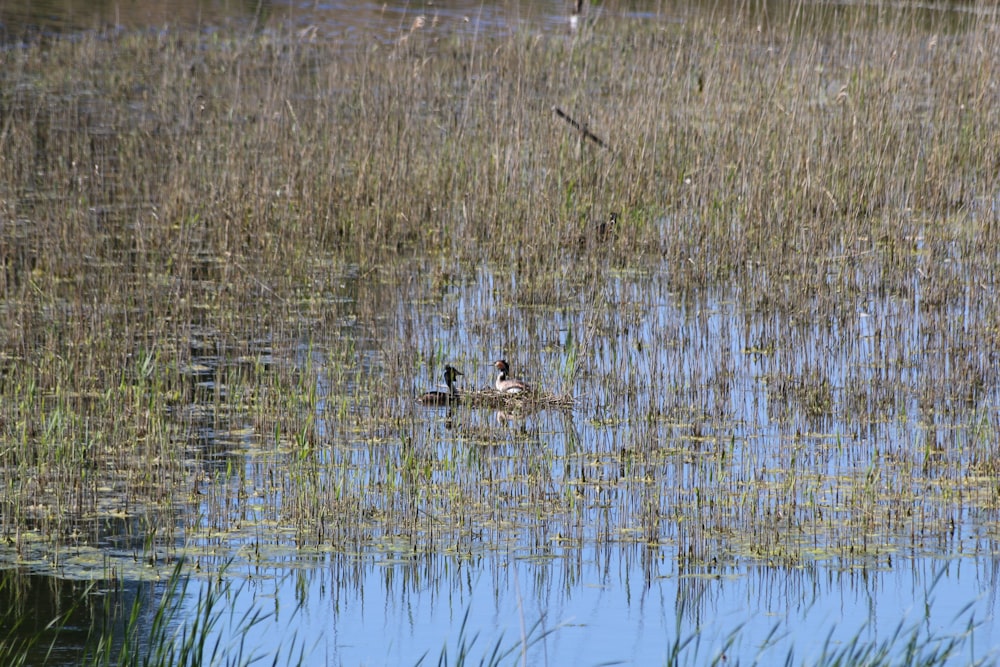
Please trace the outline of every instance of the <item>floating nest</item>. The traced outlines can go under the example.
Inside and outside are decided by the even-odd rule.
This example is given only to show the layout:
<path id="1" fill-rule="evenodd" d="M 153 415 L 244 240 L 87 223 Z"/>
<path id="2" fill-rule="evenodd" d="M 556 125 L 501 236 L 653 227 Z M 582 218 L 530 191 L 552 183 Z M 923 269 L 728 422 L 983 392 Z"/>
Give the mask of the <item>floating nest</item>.
<path id="1" fill-rule="evenodd" d="M 512 394 L 499 392 L 493 389 L 482 389 L 469 391 L 460 391 L 458 395 L 460 404 L 476 407 L 503 408 L 527 408 L 532 409 L 551 408 L 570 409 L 576 404 L 574 397 L 568 394 L 554 394 L 536 391 Z"/>

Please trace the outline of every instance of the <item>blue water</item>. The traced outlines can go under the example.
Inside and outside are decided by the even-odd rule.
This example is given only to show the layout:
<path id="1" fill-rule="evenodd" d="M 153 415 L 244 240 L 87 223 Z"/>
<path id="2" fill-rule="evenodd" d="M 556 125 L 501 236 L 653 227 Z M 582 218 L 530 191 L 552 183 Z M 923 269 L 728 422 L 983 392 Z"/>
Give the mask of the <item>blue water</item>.
<path id="1" fill-rule="evenodd" d="M 976 627 L 948 664 L 968 664 L 988 658 L 996 662 L 998 637 L 991 622 L 996 612 L 996 569 L 994 563 L 902 561 L 890 569 L 841 572 L 814 566 L 792 569 L 751 566 L 718 573 L 680 574 L 662 553 L 642 553 L 643 548 L 611 546 L 579 555 L 556 556 L 542 563 L 504 557 L 463 561 L 437 555 L 402 564 L 373 559 L 349 564 L 340 559 L 306 569 L 252 571 L 232 601 L 237 617 L 247 608 L 272 615 L 249 640 L 248 647 L 260 655 L 286 654 L 294 646 L 305 647 L 309 665 L 414 665 L 424 654 L 433 665 L 444 650 L 454 665 L 463 619 L 468 653 L 477 660 L 490 654 L 496 645 L 520 655 L 522 633 L 538 640 L 528 648 L 528 664 L 665 664 L 677 638 L 693 640 L 681 652 L 680 664 L 705 664 L 725 654 L 728 664 L 779 664 L 792 652 L 796 664 L 810 664 L 853 643 L 888 643 L 900 650 L 914 631 L 922 646 L 932 637 L 952 639 L 972 623 Z"/>

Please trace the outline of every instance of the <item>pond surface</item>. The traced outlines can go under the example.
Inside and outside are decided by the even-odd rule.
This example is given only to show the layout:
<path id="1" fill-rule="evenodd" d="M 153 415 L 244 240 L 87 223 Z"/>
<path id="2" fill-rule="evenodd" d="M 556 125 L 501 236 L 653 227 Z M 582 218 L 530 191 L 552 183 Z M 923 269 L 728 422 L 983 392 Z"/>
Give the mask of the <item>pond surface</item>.
<path id="1" fill-rule="evenodd" d="M 571 249 L 552 259 L 545 278 L 523 284 L 511 266 L 404 255 L 394 267 L 339 266 L 322 275 L 323 315 L 296 336 L 246 330 L 250 360 L 208 343 L 188 368 L 193 398 L 173 415 L 203 467 L 202 506 L 178 506 L 178 544 L 189 558 L 209 565 L 228 561 L 236 587 L 230 606 L 273 614 L 247 642 L 263 656 L 301 642 L 312 665 L 411 664 L 459 655 L 461 625 L 474 658 L 532 639 L 527 664 L 667 664 L 677 642 L 686 642 L 680 661 L 703 665 L 724 655 L 729 664 L 811 663 L 860 641 L 904 647 L 911 632 L 923 643 L 971 634 L 951 663 L 996 662 L 997 519 L 995 460 L 1000 386 L 991 343 L 979 337 L 991 327 L 994 304 L 980 276 L 965 276 L 960 247 L 932 256 L 913 238 L 914 269 L 905 284 L 879 284 L 869 237 L 845 241 L 826 279 L 841 290 L 837 302 L 787 303 L 753 288 L 773 275 L 727 288 L 679 289 L 676 266 L 664 261 L 587 261 Z M 135 29 L 180 23 L 288 21 L 319 39 L 393 39 L 418 20 L 446 22 L 488 32 L 564 29 L 569 19 L 561 2 L 311 5 L 178 3 L 80 9 L 71 4 L 6 3 L 0 15 L 9 36 L 23 25 L 60 32 L 113 24 Z M 312 439 L 268 429 L 241 414 L 219 411 L 242 365 L 293 370 L 310 380 Z M 146 545 L 139 520 L 131 525 L 108 522 L 97 548 L 66 549 L 55 566 L 40 552 L 35 565 L 74 578 L 120 568 L 130 574 Z M 459 367 L 463 392 L 489 388 L 501 356 L 548 400 L 425 408 L 413 399 L 438 383 L 445 362 Z M 935 270 L 957 274 L 958 293 L 927 295 L 922 277 Z M 315 504 L 328 508 L 317 535 L 300 532 Z M 664 237 L 686 233 L 683 219 L 658 219 Z M 656 15 L 658 5 L 622 9 L 633 16 Z"/>
<path id="2" fill-rule="evenodd" d="M 442 291 L 427 264 L 417 268 L 402 277 L 383 313 L 361 326 L 348 299 L 337 300 L 361 355 L 378 374 L 386 361 L 379 353 L 381 336 L 407 339 L 414 350 L 448 349 L 447 360 L 465 371 L 459 386 L 478 389 L 492 382 L 491 360 L 512 340 L 541 340 L 522 375 L 545 391 L 574 395 L 573 407 L 421 407 L 412 398 L 434 381 L 390 374 L 378 376 L 384 396 L 353 399 L 348 411 L 387 415 L 371 433 L 359 434 L 334 415 L 331 372 L 320 368 L 318 428 L 332 446 L 322 457 L 354 488 L 368 489 L 372 517 L 405 516 L 420 529 L 398 532 L 399 520 L 372 520 L 359 553 L 291 559 L 279 544 L 271 551 L 249 534 L 257 559 L 235 576 L 250 576 L 235 604 L 274 612 L 276 629 L 299 604 L 292 628 L 323 664 L 407 664 L 457 653 L 463 619 L 476 656 L 486 656 L 495 644 L 516 648 L 523 633 L 545 634 L 529 651 L 529 664 L 666 664 L 675 641 L 692 639 L 681 660 L 699 665 L 722 656 L 744 663 L 775 664 L 790 655 L 807 665 L 860 642 L 902 647 L 910 636 L 932 646 L 952 640 L 970 625 L 973 639 L 953 654 L 950 665 L 995 660 L 996 553 L 993 510 L 966 505 L 949 488 L 974 496 L 985 480 L 968 471 L 982 451 L 975 430 L 997 398 L 995 386 L 948 413 L 919 389 L 941 351 L 921 338 L 918 288 L 910 298 L 868 299 L 835 324 L 750 311 L 739 293 L 683 298 L 670 290 L 669 265 L 609 277 L 595 296 L 588 281 L 567 277 L 558 304 L 512 309 L 505 306 L 519 287 L 484 267 Z M 379 475 L 408 450 L 423 458 L 446 498 L 412 498 Z M 561 375 L 575 336 L 589 341 L 585 367 L 576 379 Z M 367 304 L 379 288 L 365 285 L 352 272 L 343 278 L 344 290 Z M 268 485 L 267 465 L 258 457 L 244 471 L 250 487 Z M 892 394 L 875 405 L 849 396 L 860 385 Z M 305 354 L 321 367 L 324 358 L 319 331 Z M 970 328 L 983 313 L 967 302 L 963 315 Z M 416 516 L 397 506 L 396 492 L 416 504 Z M 900 356 L 911 360 L 901 368 L 884 360 Z M 621 319 L 596 323 L 595 312 Z"/>
<path id="3" fill-rule="evenodd" d="M 288 648 L 291 628 L 307 648 L 308 664 L 358 665 L 415 664 L 422 657 L 432 665 L 444 651 L 451 660 L 458 655 L 463 621 L 469 653 L 478 662 L 498 645 L 518 657 L 521 634 L 541 639 L 529 647 L 527 664 L 668 664 L 676 641 L 692 641 L 680 654 L 680 664 L 707 664 L 723 656 L 740 664 L 782 664 L 791 653 L 797 664 L 813 664 L 859 641 L 899 646 L 901 637 L 951 637 L 972 620 L 979 624 L 974 640 L 955 652 L 950 664 L 993 663 L 998 638 L 990 620 L 996 614 L 996 572 L 971 562 L 908 561 L 889 571 L 847 572 L 820 567 L 794 568 L 743 567 L 698 574 L 679 573 L 660 553 L 641 554 L 642 547 L 612 547 L 604 553 L 574 550 L 542 562 L 513 558 L 456 559 L 444 556 L 416 559 L 404 564 L 397 559 L 374 559 L 348 566 L 333 563 L 291 572 L 285 569 L 256 571 L 233 602 L 238 615 L 248 608 L 273 614 L 254 649 L 263 655 Z M 642 571 L 648 566 L 654 570 L 651 580 Z"/>

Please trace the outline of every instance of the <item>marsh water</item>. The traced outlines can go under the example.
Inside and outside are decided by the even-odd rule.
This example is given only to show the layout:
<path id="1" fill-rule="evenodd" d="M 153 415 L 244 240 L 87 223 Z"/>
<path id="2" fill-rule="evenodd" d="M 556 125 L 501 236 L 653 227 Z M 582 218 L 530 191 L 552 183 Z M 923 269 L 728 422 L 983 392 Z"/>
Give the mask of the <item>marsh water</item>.
<path id="1" fill-rule="evenodd" d="M 668 664 L 678 652 L 686 663 L 812 663 L 854 642 L 889 642 L 910 634 L 932 643 L 968 635 L 949 663 L 997 662 L 997 510 L 998 383 L 993 276 L 977 272 L 974 241 L 923 245 L 939 220 L 914 220 L 904 253 L 911 263 L 903 281 L 883 280 L 877 263 L 886 242 L 874 232 L 845 239 L 810 267 L 832 291 L 792 303 L 772 287 L 797 280 L 752 267 L 734 284 L 691 284 L 674 254 L 654 251 L 632 260 L 615 251 L 624 238 L 601 238 L 602 251 L 573 239 L 522 281 L 520 268 L 455 247 L 429 256 L 418 247 L 401 248 L 392 263 L 327 259 L 315 248 L 311 284 L 278 297 L 266 286 L 273 278 L 216 257 L 197 257 L 192 274 L 207 294 L 225 290 L 234 273 L 252 274 L 257 299 L 293 300 L 297 319 L 286 326 L 258 326 L 252 306 L 230 316 L 228 331 L 191 322 L 184 339 L 190 357 L 176 369 L 188 384 L 164 417 L 196 472 L 191 497 L 169 503 L 170 529 L 135 507 L 82 516 L 72 538 L 54 555 L 47 540 L 9 549 L 1 558 L 25 573 L 18 599 L 38 599 L 39 617 L 79 592 L 79 582 L 113 575 L 124 600 L 161 579 L 179 556 L 194 565 L 191 580 L 225 562 L 235 586 L 227 601 L 237 619 L 247 609 L 270 615 L 246 637 L 219 626 L 212 637 L 268 657 L 302 645 L 309 665 L 413 664 L 462 653 L 488 657 L 497 643 L 532 664 Z M 164 24 L 289 23 L 315 40 L 394 40 L 421 19 L 487 33 L 571 31 L 566 5 L 538 3 L 323 4 L 304 8 L 276 3 L 136 3 L 79 8 L 72 3 L 5 3 L 0 13 L 6 33 L 56 31 L 162 29 Z M 460 368 L 463 392 L 489 388 L 500 356 L 543 398 L 424 408 L 413 399 L 438 384 L 445 362 Z M 294 420 L 262 415 L 253 408 L 266 400 L 253 378 L 294 377 L 301 394 L 277 402 Z M 634 20 L 676 22 L 687 16 L 654 2 L 607 10 Z M 996 192 L 973 195 L 966 213 L 984 226 L 996 219 Z M 651 220 L 661 238 L 683 237 L 694 223 L 681 212 Z M 80 639 L 69 631 L 46 664 L 77 664 Z M 442 236 L 470 216 L 461 205 L 429 216 L 444 219 Z M 700 255 L 694 242 L 686 264 L 709 268 L 728 260 Z M 948 292 L 929 290 L 927 275 L 955 275 Z M 155 350 L 153 331 L 134 335 Z M 21 235 L 24 220 L 2 220 Z M 309 424 L 301 432 L 284 431 L 286 423 Z M 696 198 L 698 173 L 687 182 Z"/>
<path id="2" fill-rule="evenodd" d="M 526 337 L 550 342 L 529 368 L 559 369 L 597 300 L 629 321 L 629 337 L 592 337 L 582 378 L 567 388 L 558 377 L 530 377 L 552 391 L 573 391 L 574 407 L 525 412 L 467 407 L 423 408 L 411 400 L 424 387 L 411 377 L 382 378 L 394 418 L 406 422 L 400 442 L 393 442 L 392 427 L 352 447 L 349 483 L 372 486 L 373 459 L 403 459 L 408 448 L 441 466 L 444 485 L 462 480 L 456 494 L 485 502 L 460 520 L 431 522 L 418 539 L 382 533 L 383 546 L 354 554 L 288 558 L 281 550 L 266 567 L 252 566 L 244 604 L 264 604 L 282 629 L 291 606 L 303 606 L 292 626 L 314 647 L 317 664 L 405 664 L 459 651 L 462 631 L 478 635 L 478 654 L 517 643 L 526 633 L 549 633 L 527 653 L 532 664 L 667 664 L 677 641 L 694 639 L 684 659 L 698 665 L 721 657 L 770 665 L 792 654 L 805 665 L 857 640 L 882 642 L 912 631 L 942 637 L 969 629 L 976 639 L 951 658 L 956 665 L 992 659 L 997 573 L 992 518 L 935 496 L 951 482 L 931 483 L 929 495 L 906 491 L 894 500 L 890 489 L 913 485 L 908 469 L 938 455 L 960 457 L 996 396 L 992 388 L 935 425 L 921 408 L 919 383 L 900 383 L 883 416 L 867 429 L 834 413 L 853 385 L 878 386 L 886 355 L 910 358 L 914 375 L 935 364 L 917 326 L 920 291 L 910 300 L 869 301 L 836 327 L 749 314 L 739 294 L 707 294 L 690 302 L 670 290 L 668 265 L 607 279 L 596 296 L 583 287 L 520 314 L 505 306 L 517 285 L 482 267 L 442 293 L 427 264 L 405 279 L 367 334 L 356 332 L 360 356 L 377 360 L 380 336 L 414 337 L 417 348 L 445 347 L 475 388 L 489 384 L 491 366 L 478 350 L 503 350 L 504 341 Z M 822 504 L 837 514 L 871 483 L 873 456 L 888 458 L 870 526 L 852 526 L 849 518 L 785 518 L 797 505 Z M 774 330 L 802 336 L 793 380 L 774 377 L 767 342 Z M 775 484 L 744 508 L 741 500 L 698 498 L 702 488 L 741 497 L 741 479 L 770 476 Z M 828 377 L 831 405 L 814 406 L 801 377 Z M 687 526 L 679 508 L 705 504 L 703 525 Z M 814 475 L 802 489 L 787 481 L 790 448 L 798 475 Z M 419 512 L 449 511 L 447 502 L 427 498 Z M 875 332 L 888 325 L 900 334 L 882 347 Z M 611 410 L 613 391 L 629 395 L 625 411 Z M 392 499 L 380 499 L 370 511 L 392 513 Z M 652 460 L 621 454 L 634 449 L 657 451 Z M 968 478 L 960 484 L 970 493 L 991 493 Z M 786 395 L 772 388 L 777 381 L 796 384 Z M 876 408 L 866 404 L 851 408 L 857 415 Z M 697 430 L 711 422 L 723 433 Z M 320 422 L 331 418 L 324 401 Z"/>

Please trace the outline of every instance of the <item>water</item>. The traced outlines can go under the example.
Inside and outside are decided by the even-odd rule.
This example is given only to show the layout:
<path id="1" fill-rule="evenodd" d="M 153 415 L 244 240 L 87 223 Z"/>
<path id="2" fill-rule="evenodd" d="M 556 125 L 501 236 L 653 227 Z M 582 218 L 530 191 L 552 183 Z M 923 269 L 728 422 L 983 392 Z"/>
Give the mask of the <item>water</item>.
<path id="1" fill-rule="evenodd" d="M 824 567 L 780 568 L 750 566 L 715 572 L 681 573 L 659 551 L 617 546 L 560 553 L 543 562 L 506 557 L 463 559 L 441 556 L 411 559 L 373 558 L 346 566 L 340 559 L 307 570 L 257 570 L 234 602 L 238 616 L 245 607 L 273 614 L 273 631 L 258 632 L 257 654 L 265 655 L 288 647 L 290 627 L 308 650 L 308 664 L 351 665 L 414 664 L 423 656 L 433 665 L 443 650 L 452 661 L 458 654 L 463 620 L 471 655 L 477 662 L 497 645 L 518 654 L 522 634 L 538 639 L 528 650 L 528 664 L 666 664 L 677 639 L 694 641 L 682 653 L 682 664 L 706 664 L 724 654 L 730 664 L 779 664 L 792 652 L 798 664 L 810 664 L 857 641 L 900 645 L 899 636 L 950 638 L 972 620 L 982 623 L 971 642 L 955 655 L 952 664 L 968 664 L 995 655 L 996 635 L 989 620 L 996 614 L 995 567 L 971 562 L 909 561 L 881 571 L 838 571 Z"/>
<path id="2" fill-rule="evenodd" d="M 445 469 L 439 482 L 460 496 L 490 502 L 458 520 L 421 521 L 416 533 L 398 537 L 394 520 L 373 523 L 372 543 L 352 554 L 291 559 L 279 548 L 236 575 L 251 575 L 234 604 L 274 613 L 277 645 L 287 649 L 286 623 L 291 610 L 301 606 L 292 624 L 315 664 L 414 664 L 422 657 L 457 656 L 463 619 L 466 641 L 477 635 L 473 656 L 487 656 L 496 644 L 517 649 L 522 634 L 537 625 L 527 664 L 665 664 L 676 641 L 687 641 L 681 662 L 700 665 L 723 655 L 742 664 L 783 662 L 788 653 L 804 665 L 861 642 L 902 647 L 913 632 L 921 643 L 952 640 L 972 624 L 974 641 L 964 643 L 950 664 L 995 660 L 996 552 L 989 515 L 940 498 L 907 496 L 907 457 L 924 458 L 920 445 L 929 431 L 955 459 L 939 476 L 951 479 L 969 465 L 973 403 L 946 420 L 918 399 L 921 381 L 940 365 L 920 332 L 919 298 L 874 300 L 841 321 L 823 323 L 749 311 L 740 295 L 711 291 L 683 298 L 670 290 L 669 266 L 657 265 L 608 280 L 600 289 L 618 318 L 597 325 L 582 382 L 567 386 L 556 376 L 530 378 L 548 390 L 574 390 L 575 407 L 522 414 L 465 406 L 446 411 L 413 405 L 422 382 L 386 371 L 377 353 L 378 337 L 355 330 L 360 345 L 372 345 L 370 372 L 384 372 L 393 413 L 413 422 L 414 431 L 383 430 L 372 440 L 347 433 L 322 402 L 317 416 L 328 443 L 354 439 L 346 448 L 333 444 L 327 461 L 344 469 L 351 486 L 371 489 L 373 510 L 390 515 L 398 510 L 369 472 L 402 454 L 395 437 L 410 434 L 410 447 Z M 380 317 L 378 331 L 393 331 L 419 349 L 444 348 L 463 371 L 464 388 L 486 386 L 491 379 L 490 359 L 504 352 L 507 340 L 540 339 L 552 344 L 532 347 L 527 369 L 560 369 L 571 331 L 583 332 L 592 313 L 604 311 L 585 283 L 566 282 L 558 310 L 538 302 L 534 308 L 508 309 L 517 281 L 503 281 L 485 267 L 434 301 L 428 267 L 417 264 L 391 312 Z M 800 384 L 813 373 L 828 377 L 835 406 L 857 382 L 876 388 L 892 366 L 882 359 L 899 355 L 913 359 L 891 383 L 893 413 L 871 421 L 864 410 L 809 409 Z M 874 449 L 895 453 L 899 464 L 885 467 L 868 526 L 852 526 L 849 497 L 864 489 Z M 700 493 L 741 493 L 739 481 L 773 475 L 775 494 L 711 506 L 696 525 L 676 506 L 696 503 Z M 420 516 L 458 511 L 443 499 L 416 499 Z M 763 352 L 775 331 L 796 340 L 786 360 L 780 351 Z M 622 470 L 621 450 L 636 450 L 635 469 Z M 893 328 L 889 343 L 874 344 L 874 327 Z M 774 384 L 787 380 L 790 403 L 776 400 Z M 355 299 L 366 303 L 379 288 L 358 286 Z M 979 405 L 996 404 L 995 388 L 981 395 Z M 613 380 L 623 363 L 632 370 L 624 383 Z M 262 477 L 260 461 L 246 469 L 247 478 Z M 923 524 L 904 518 L 910 502 Z M 673 415 L 648 423 L 634 414 Z M 965 307 L 965 321 L 986 315 Z M 826 508 L 823 518 L 813 517 L 814 502 Z M 266 640 L 258 648 L 263 655 L 277 648 Z M 320 394 L 332 386 L 321 371 Z M 920 415 L 933 413 L 940 430 Z M 317 365 L 325 356 L 311 347 Z M 719 450 L 732 451 L 720 465 Z"/>

